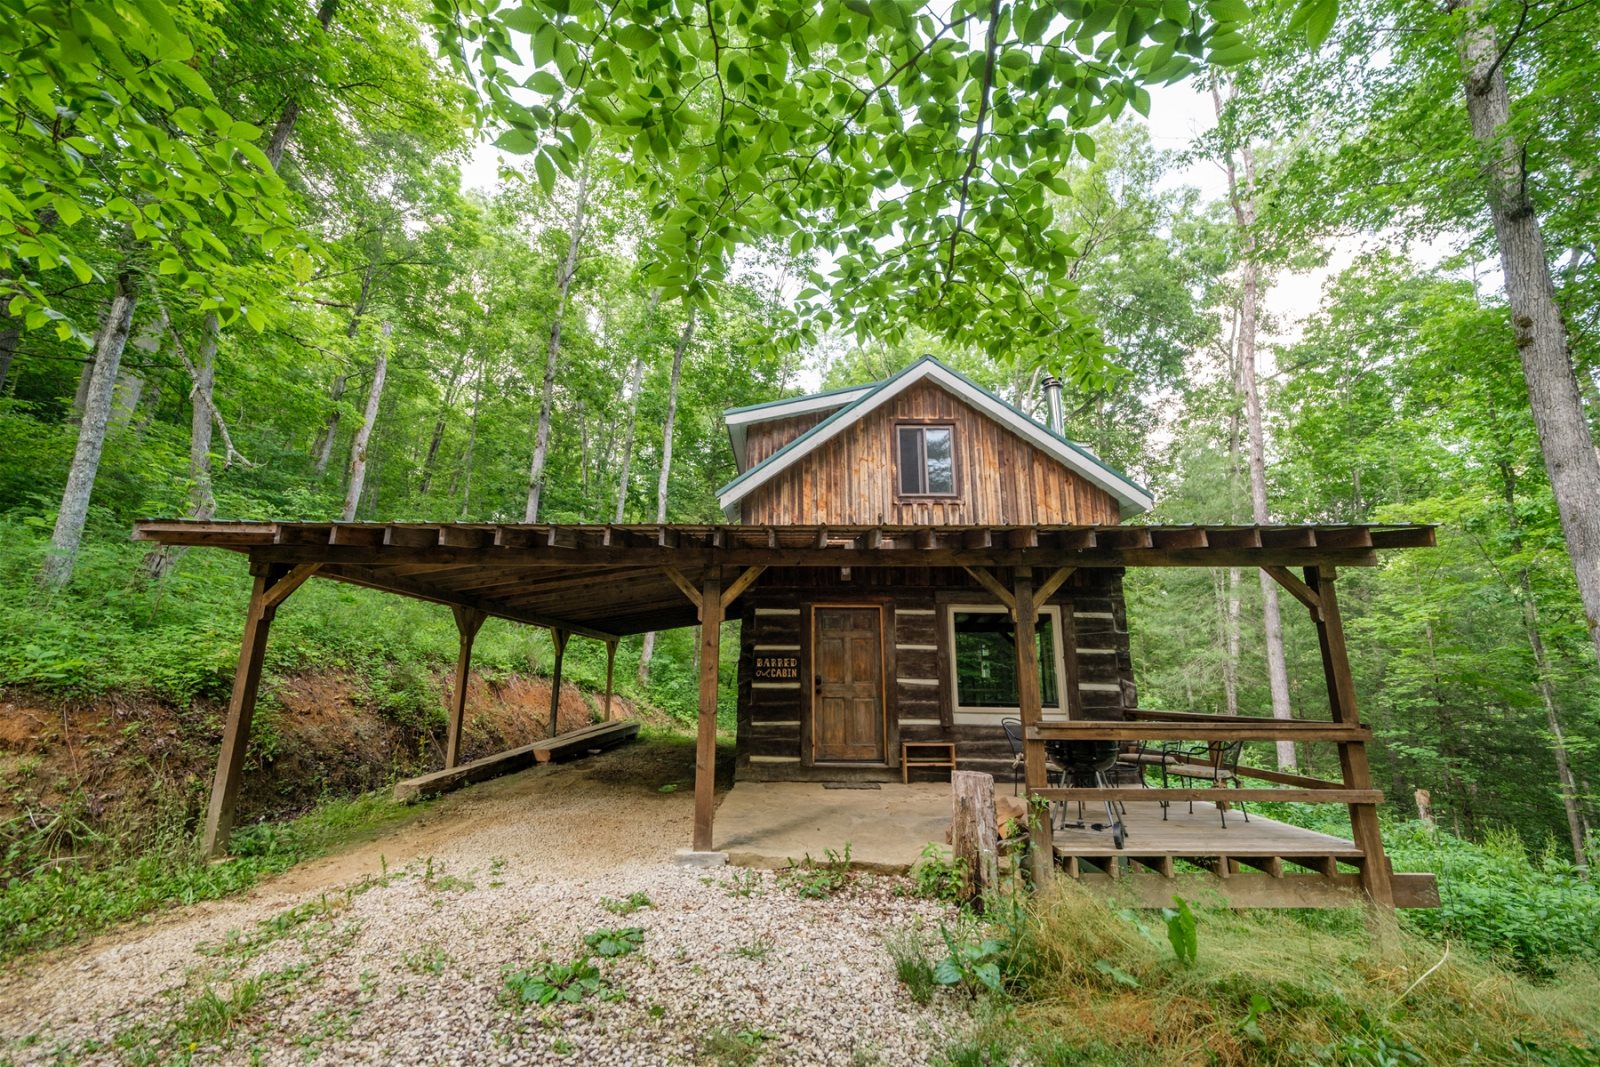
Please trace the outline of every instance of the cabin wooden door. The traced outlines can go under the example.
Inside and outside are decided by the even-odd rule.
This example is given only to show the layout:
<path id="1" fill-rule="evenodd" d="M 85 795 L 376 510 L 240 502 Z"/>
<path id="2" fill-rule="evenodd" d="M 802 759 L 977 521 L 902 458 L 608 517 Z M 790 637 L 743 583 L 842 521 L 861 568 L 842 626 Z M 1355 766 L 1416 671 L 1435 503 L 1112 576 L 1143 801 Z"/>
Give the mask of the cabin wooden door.
<path id="1" fill-rule="evenodd" d="M 885 762 L 885 742 L 882 613 L 881 607 L 819 607 L 814 608 L 812 757 L 815 762 Z"/>

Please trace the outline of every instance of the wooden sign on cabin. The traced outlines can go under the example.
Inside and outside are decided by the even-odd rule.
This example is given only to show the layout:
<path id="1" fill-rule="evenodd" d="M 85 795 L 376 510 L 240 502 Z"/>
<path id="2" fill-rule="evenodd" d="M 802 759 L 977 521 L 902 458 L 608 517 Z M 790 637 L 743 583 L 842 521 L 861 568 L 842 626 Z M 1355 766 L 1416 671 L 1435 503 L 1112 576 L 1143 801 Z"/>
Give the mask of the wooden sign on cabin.
<path id="1" fill-rule="evenodd" d="M 776 655 L 770 654 L 762 654 L 755 657 L 753 667 L 753 677 L 755 681 L 764 682 L 793 681 L 799 679 L 799 654 Z"/>

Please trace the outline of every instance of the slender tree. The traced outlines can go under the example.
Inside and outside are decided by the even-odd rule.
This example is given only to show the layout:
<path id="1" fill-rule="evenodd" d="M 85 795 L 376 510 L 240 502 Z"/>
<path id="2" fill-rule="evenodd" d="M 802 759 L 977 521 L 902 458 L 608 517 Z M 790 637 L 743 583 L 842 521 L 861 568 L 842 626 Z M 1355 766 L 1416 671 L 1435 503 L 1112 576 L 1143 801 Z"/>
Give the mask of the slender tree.
<path id="1" fill-rule="evenodd" d="M 1225 138 L 1222 148 L 1229 196 L 1238 235 L 1240 270 L 1239 316 L 1237 334 L 1239 388 L 1243 398 L 1248 452 L 1248 465 L 1252 518 L 1257 525 L 1271 522 L 1266 483 L 1265 439 L 1257 376 L 1257 352 L 1261 269 L 1257 236 L 1256 180 L 1254 154 L 1247 139 L 1235 145 Z M 1276 582 L 1260 570 L 1259 581 L 1262 596 L 1265 643 L 1273 717 L 1280 719 L 1292 718 L 1281 615 Z M 1275 744 L 1279 768 L 1292 768 L 1297 764 L 1294 742 L 1282 739 Z M 1219 123 L 1226 117 L 1221 91 L 1214 81 L 1210 89 Z M 1242 179 L 1234 159 L 1236 152 L 1243 170 Z"/>
<path id="2" fill-rule="evenodd" d="M 535 441 L 530 469 L 524 521 L 530 523 L 537 522 L 544 484 L 554 402 L 554 389 L 560 353 L 562 330 L 570 290 L 577 270 L 585 223 L 585 215 L 589 191 L 589 167 L 586 159 L 579 169 L 573 211 L 569 225 L 566 253 L 558 268 L 556 279 L 557 303 L 551 320 Z"/>
<path id="3" fill-rule="evenodd" d="M 130 270 L 116 278 L 112 298 L 93 352 L 93 368 L 87 392 L 75 450 L 42 573 L 43 584 L 53 587 L 63 586 L 70 580 L 82 537 L 104 445 L 121 358 L 130 334 L 137 297 L 136 277 Z"/>
<path id="4" fill-rule="evenodd" d="M 352 443 L 347 489 L 341 515 L 342 521 L 349 522 L 355 519 L 365 485 L 368 467 L 368 447 L 373 428 L 377 420 L 385 381 L 392 328 L 390 322 L 384 321 L 381 327 L 381 336 L 374 360 L 372 380 L 369 389 L 363 420 Z"/>
<path id="5" fill-rule="evenodd" d="M 670 377 L 667 411 L 663 426 L 662 456 L 658 480 L 656 518 L 657 524 L 666 523 L 668 512 L 668 498 L 678 400 L 684 354 L 692 341 L 696 324 L 696 308 L 690 304 L 686 321 L 675 348 Z M 655 631 L 649 631 L 644 636 L 637 676 L 640 686 L 646 684 L 655 642 Z"/>

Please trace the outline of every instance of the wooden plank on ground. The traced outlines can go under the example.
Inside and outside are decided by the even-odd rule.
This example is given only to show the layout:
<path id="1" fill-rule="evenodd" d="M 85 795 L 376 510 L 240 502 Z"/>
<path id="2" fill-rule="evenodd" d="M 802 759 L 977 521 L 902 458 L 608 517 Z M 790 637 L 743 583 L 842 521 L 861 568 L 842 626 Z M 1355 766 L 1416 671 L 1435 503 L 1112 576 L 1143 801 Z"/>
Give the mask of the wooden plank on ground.
<path id="1" fill-rule="evenodd" d="M 409 801 L 445 793 L 473 784 L 520 771 L 564 756 L 579 755 L 620 744 L 637 736 L 639 723 L 623 721 L 596 725 L 499 753 L 460 765 L 399 782 L 395 785 L 394 798 L 398 801 Z"/>

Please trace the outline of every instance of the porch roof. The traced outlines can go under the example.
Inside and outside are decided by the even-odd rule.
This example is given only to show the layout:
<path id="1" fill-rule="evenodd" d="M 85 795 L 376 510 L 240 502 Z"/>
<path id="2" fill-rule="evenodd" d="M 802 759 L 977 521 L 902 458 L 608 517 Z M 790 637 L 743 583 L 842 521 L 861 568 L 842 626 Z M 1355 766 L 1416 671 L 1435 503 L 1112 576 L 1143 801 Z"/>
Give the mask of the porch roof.
<path id="1" fill-rule="evenodd" d="M 1425 525 L 835 526 L 340 523 L 312 522 L 188 521 L 152 519 L 136 523 L 132 538 L 168 545 L 223 548 L 247 554 L 255 567 L 315 567 L 314 575 L 602 639 L 695 624 L 698 613 L 690 595 L 707 576 L 726 571 L 735 597 L 763 567 L 1038 567 L 1241 566 L 1245 567 L 1374 566 L 1378 550 L 1434 546 L 1434 527 Z"/>

